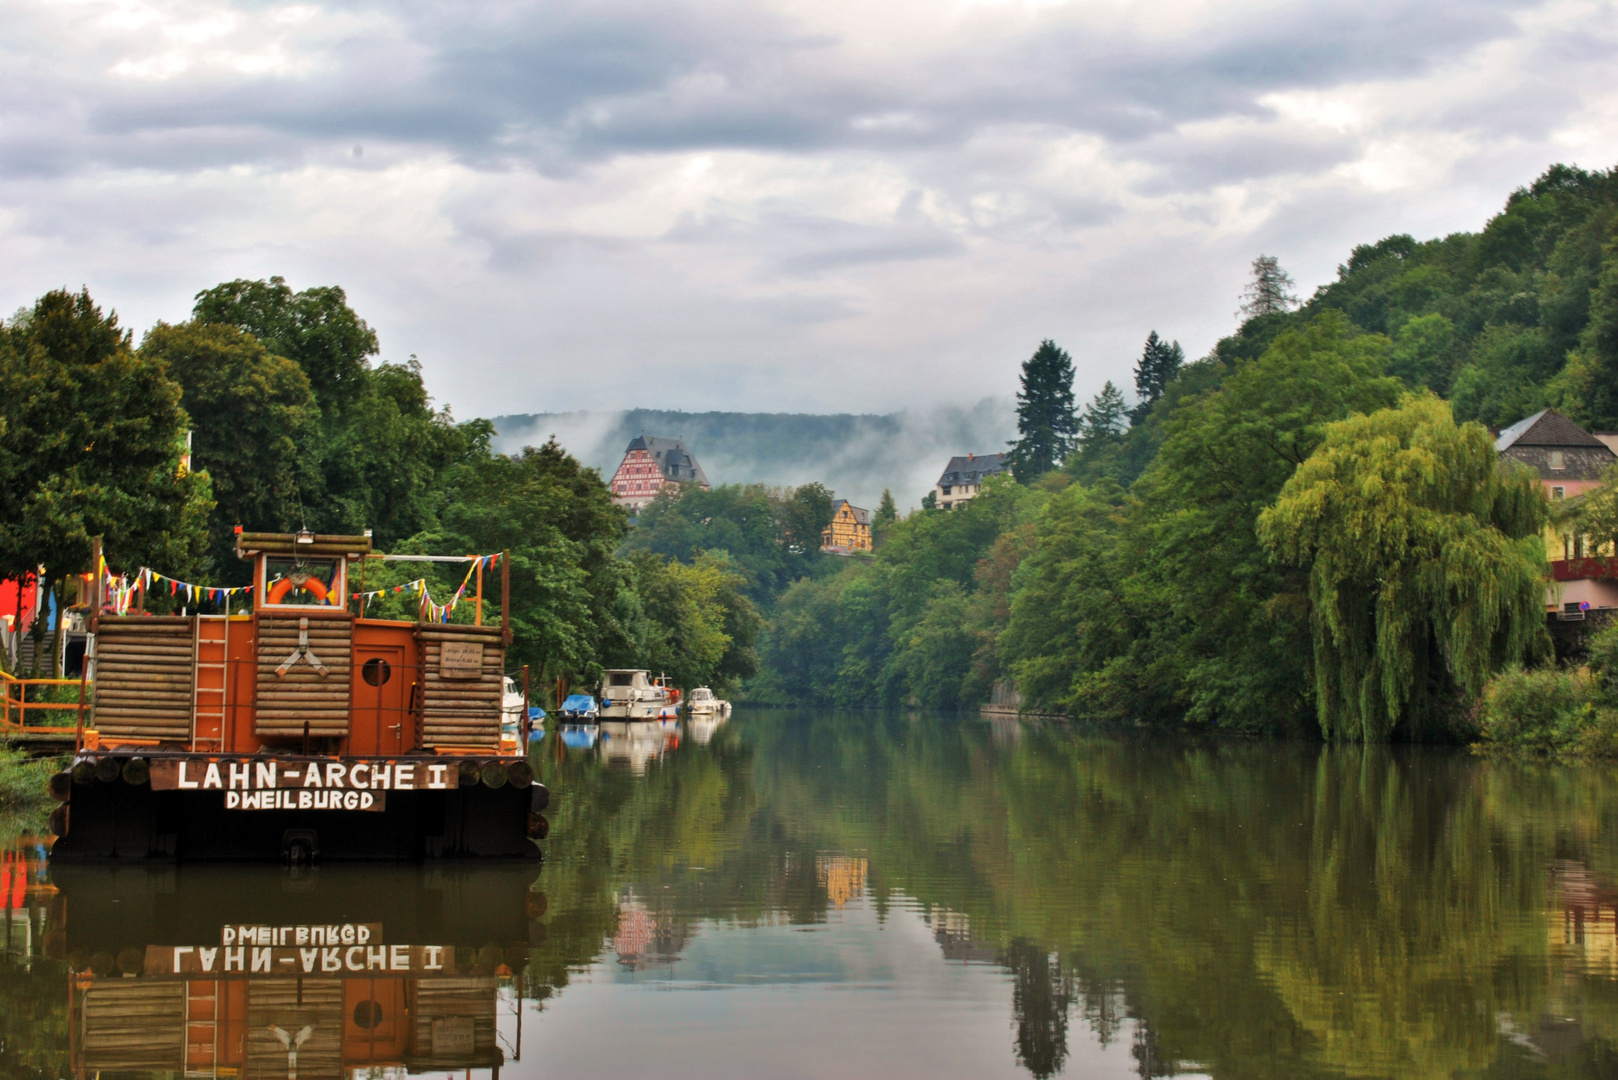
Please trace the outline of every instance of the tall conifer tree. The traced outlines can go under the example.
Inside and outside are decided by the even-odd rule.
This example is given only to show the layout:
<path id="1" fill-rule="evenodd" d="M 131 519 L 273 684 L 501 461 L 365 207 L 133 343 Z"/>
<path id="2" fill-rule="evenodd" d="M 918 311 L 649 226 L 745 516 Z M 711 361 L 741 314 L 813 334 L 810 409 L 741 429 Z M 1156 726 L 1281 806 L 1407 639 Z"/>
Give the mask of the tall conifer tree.
<path id="1" fill-rule="evenodd" d="M 1184 361 L 1184 353 L 1178 342 L 1164 342 L 1153 329 L 1146 340 L 1141 359 L 1135 370 L 1135 384 L 1137 403 L 1130 413 L 1132 424 L 1140 424 L 1167 386 L 1176 376 Z"/>
<path id="2" fill-rule="evenodd" d="M 1017 404 L 1019 438 L 1011 444 L 1010 463 L 1013 474 L 1026 482 L 1031 482 L 1061 464 L 1073 445 L 1077 432 L 1073 388 L 1074 369 L 1069 355 L 1048 338 L 1024 364 Z"/>

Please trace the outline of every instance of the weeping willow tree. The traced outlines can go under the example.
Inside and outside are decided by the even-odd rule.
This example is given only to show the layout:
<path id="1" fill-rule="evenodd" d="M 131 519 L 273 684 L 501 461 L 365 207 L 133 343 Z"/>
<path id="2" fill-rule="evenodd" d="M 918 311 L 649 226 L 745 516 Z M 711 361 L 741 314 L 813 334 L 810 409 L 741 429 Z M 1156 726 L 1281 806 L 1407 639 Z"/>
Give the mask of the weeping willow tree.
<path id="1" fill-rule="evenodd" d="M 1483 426 L 1455 424 L 1448 404 L 1429 394 L 1404 396 L 1398 406 L 1328 425 L 1324 441 L 1287 481 L 1277 503 L 1260 514 L 1258 535 L 1273 556 L 1308 571 L 1317 713 L 1327 739 L 1385 740 L 1398 727 L 1413 737 L 1431 732 L 1441 704 L 1459 693 L 1475 698 L 1492 672 L 1544 648 L 1545 554 L 1542 535 L 1549 511 L 1541 489 L 1532 472 L 1502 465 Z"/>

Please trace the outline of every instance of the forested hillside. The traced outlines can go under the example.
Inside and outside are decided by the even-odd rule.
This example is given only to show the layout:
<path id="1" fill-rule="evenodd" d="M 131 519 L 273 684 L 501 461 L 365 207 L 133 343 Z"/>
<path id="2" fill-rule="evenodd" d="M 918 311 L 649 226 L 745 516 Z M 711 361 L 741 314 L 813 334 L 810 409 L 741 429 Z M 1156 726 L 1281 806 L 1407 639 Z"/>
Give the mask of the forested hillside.
<path id="1" fill-rule="evenodd" d="M 1595 428 L 1618 428 L 1618 175 L 1555 166 L 1478 231 L 1422 242 L 1400 235 L 1354 249 L 1334 280 L 1297 305 L 1273 259 L 1261 267 L 1246 321 L 1206 357 L 1187 364 L 1154 333 L 1141 357 L 1133 406 L 1111 384 L 1082 410 L 1063 465 L 1046 475 L 1002 482 L 962 511 L 919 513 L 890 528 L 874 559 L 787 588 L 773 608 L 756 692 L 766 700 L 966 706 L 982 702 L 996 679 L 1012 679 L 1031 705 L 1126 721 L 1249 731 L 1324 732 L 1342 738 L 1466 736 L 1474 704 L 1493 671 L 1547 659 L 1540 600 L 1546 506 L 1533 483 L 1498 472 L 1489 435 L 1464 421 L 1501 425 L 1550 405 Z"/>

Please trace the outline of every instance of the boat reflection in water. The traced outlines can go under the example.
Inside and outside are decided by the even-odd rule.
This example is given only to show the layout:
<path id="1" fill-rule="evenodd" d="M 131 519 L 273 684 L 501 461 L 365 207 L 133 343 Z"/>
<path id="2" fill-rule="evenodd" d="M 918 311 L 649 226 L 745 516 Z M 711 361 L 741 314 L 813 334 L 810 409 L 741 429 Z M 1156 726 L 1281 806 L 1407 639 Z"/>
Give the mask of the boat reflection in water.
<path id="1" fill-rule="evenodd" d="M 601 721 L 600 728 L 599 751 L 605 763 L 625 766 L 636 775 L 643 774 L 652 762 L 662 760 L 667 754 L 679 748 L 681 730 L 680 721 L 673 719 L 655 719 L 635 721 Z"/>
<path id="2" fill-rule="evenodd" d="M 689 733 L 693 742 L 700 746 L 707 746 L 715 733 L 729 720 L 730 713 L 728 707 L 724 712 L 695 713 L 688 718 Z"/>
<path id="3" fill-rule="evenodd" d="M 68 962 L 71 1066 L 76 1072 L 142 1071 L 310 1080 L 342 1077 L 360 1069 L 401 1067 L 410 1072 L 491 1069 L 521 1056 L 521 1015 L 516 987 L 534 938 L 543 938 L 544 895 L 532 890 L 534 869 L 486 867 L 387 870 L 323 867 L 294 876 L 288 871 L 56 867 L 52 951 Z"/>

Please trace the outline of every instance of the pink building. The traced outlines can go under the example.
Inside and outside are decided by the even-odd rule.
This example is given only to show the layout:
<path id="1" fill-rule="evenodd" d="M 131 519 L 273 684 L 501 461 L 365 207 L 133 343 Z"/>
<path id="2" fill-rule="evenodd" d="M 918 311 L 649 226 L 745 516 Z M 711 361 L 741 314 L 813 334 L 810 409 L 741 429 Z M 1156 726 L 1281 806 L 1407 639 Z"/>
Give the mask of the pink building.
<path id="1" fill-rule="evenodd" d="M 709 484 L 701 468 L 680 440 L 638 436 L 629 443 L 625 456 L 609 484 L 614 503 L 636 512 L 648 505 L 664 488 L 691 484 L 707 491 Z"/>

